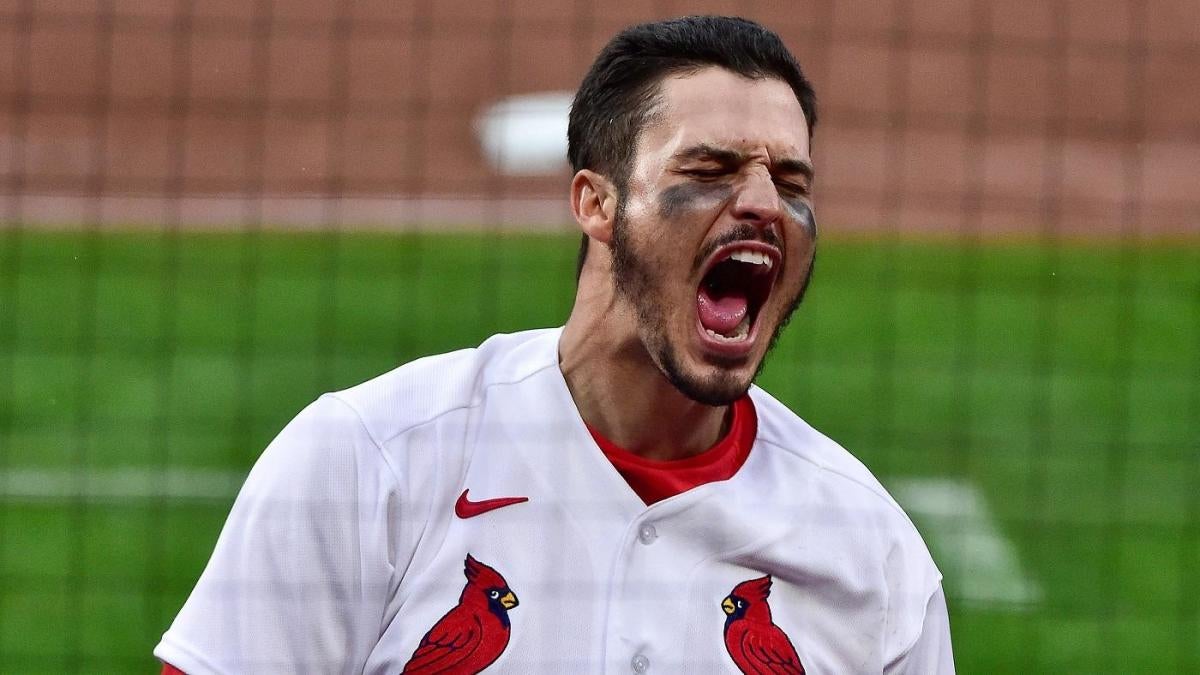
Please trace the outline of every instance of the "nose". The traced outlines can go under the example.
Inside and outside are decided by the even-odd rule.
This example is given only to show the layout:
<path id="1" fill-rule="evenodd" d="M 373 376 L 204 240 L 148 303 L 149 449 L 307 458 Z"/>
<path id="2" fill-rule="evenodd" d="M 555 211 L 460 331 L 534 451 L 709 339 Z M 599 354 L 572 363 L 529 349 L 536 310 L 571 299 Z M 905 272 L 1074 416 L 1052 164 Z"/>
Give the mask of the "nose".
<path id="1" fill-rule="evenodd" d="M 756 172 L 745 177 L 737 193 L 733 206 L 733 216 L 739 220 L 761 227 L 773 225 L 782 218 L 782 204 L 778 189 L 769 175 L 763 175 Z"/>

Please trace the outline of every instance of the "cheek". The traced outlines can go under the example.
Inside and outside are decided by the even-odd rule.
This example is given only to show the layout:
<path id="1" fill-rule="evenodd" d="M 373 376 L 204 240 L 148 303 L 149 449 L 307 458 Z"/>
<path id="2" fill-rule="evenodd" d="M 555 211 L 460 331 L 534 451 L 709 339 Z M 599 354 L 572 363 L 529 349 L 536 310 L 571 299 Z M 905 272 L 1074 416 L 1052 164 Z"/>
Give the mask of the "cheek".
<path id="1" fill-rule="evenodd" d="M 816 240 L 814 236 L 809 236 L 806 229 L 801 227 L 799 236 L 790 238 L 788 260 L 782 277 L 779 281 L 788 287 L 801 285 L 814 261 L 816 246 Z"/>
<path id="2" fill-rule="evenodd" d="M 793 249 L 790 254 L 803 263 L 788 271 L 789 276 L 803 275 L 811 263 L 815 250 L 817 235 L 817 227 L 812 209 L 803 199 L 786 199 L 785 203 L 791 220 L 799 226 L 791 232 L 799 236 L 790 237 L 789 248 Z"/>
<path id="3" fill-rule="evenodd" d="M 657 208 L 659 217 L 665 221 L 676 221 L 689 215 L 718 208 L 732 196 L 732 187 L 726 184 L 712 183 L 688 182 L 667 187 L 658 195 Z"/>
<path id="4" fill-rule="evenodd" d="M 817 227 L 815 217 L 811 208 L 804 200 L 797 198 L 785 198 L 784 203 L 789 215 L 795 222 L 799 223 L 803 230 L 811 238 L 815 238 L 817 234 Z"/>

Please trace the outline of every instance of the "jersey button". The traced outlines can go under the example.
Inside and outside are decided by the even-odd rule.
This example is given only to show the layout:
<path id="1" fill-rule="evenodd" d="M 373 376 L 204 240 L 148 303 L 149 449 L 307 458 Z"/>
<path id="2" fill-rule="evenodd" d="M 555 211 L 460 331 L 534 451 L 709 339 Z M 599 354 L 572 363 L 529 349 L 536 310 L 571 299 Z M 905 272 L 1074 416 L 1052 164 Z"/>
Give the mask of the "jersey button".
<path id="1" fill-rule="evenodd" d="M 649 659 L 645 656 L 641 654 L 636 654 L 631 660 L 631 668 L 634 673 L 642 674 L 648 671 L 650 664 Z"/>
<path id="2" fill-rule="evenodd" d="M 648 523 L 643 525 L 639 528 L 638 537 L 641 543 L 645 545 L 648 545 L 654 542 L 658 535 L 655 527 L 651 524 Z"/>

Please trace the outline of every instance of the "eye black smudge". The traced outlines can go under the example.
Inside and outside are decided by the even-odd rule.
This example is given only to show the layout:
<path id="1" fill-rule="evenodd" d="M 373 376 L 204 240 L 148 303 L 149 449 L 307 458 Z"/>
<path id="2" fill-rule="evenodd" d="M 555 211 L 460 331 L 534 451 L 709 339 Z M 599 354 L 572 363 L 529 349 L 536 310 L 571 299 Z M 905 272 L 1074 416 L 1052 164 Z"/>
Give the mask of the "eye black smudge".
<path id="1" fill-rule="evenodd" d="M 685 182 L 665 188 L 659 195 L 658 204 L 658 216 L 665 220 L 674 219 L 686 211 L 710 207 L 726 200 L 732 195 L 732 187 L 726 184 L 720 184 L 696 182 Z"/>
<path id="2" fill-rule="evenodd" d="M 817 226 L 814 215 L 809 205 L 801 199 L 795 198 L 785 198 L 784 201 L 791 216 L 805 228 L 811 236 L 815 238 L 817 234 Z"/>

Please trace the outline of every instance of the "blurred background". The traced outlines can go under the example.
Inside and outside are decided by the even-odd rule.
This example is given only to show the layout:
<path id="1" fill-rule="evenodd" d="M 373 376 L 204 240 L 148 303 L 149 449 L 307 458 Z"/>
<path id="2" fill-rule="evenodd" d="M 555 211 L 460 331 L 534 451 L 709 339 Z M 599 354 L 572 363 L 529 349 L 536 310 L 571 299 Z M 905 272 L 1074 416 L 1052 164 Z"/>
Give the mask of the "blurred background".
<path id="1" fill-rule="evenodd" d="M 738 14 L 759 20 L 785 37 L 818 89 L 821 119 L 815 136 L 816 204 L 823 237 L 813 288 L 761 379 L 763 385 L 866 462 L 912 515 L 945 574 L 960 672 L 1200 672 L 1200 93 L 1200 4 L 1192 0 L 849 0 L 667 2 L 535 0 L 0 0 L 0 673 L 155 671 L 150 652 L 202 569 L 239 484 L 267 441 L 320 392 L 348 387 L 418 356 L 476 344 L 491 333 L 560 324 L 571 307 L 576 242 L 566 205 L 565 122 L 567 100 L 599 48 L 620 28 L 639 21 L 691 13 Z"/>

